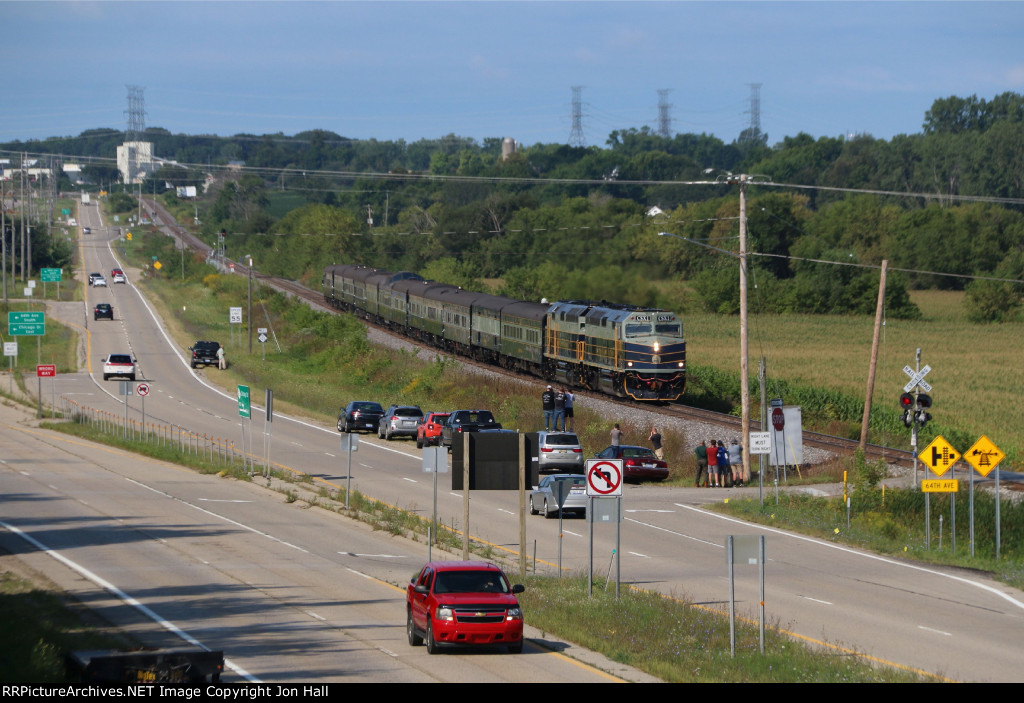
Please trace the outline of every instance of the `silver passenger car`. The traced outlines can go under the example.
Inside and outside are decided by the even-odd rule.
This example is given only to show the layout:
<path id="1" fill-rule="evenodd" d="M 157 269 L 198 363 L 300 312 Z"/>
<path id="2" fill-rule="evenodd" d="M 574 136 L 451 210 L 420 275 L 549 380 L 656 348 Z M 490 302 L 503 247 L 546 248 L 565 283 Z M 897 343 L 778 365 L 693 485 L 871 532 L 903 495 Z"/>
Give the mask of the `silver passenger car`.
<path id="1" fill-rule="evenodd" d="M 538 486 L 534 488 L 530 494 L 530 513 L 534 515 L 542 513 L 548 519 L 558 518 L 558 504 L 555 484 L 560 481 L 566 481 L 570 483 L 569 493 L 562 507 L 563 515 L 567 513 L 577 513 L 584 517 L 586 513 L 587 501 L 585 476 L 578 474 L 553 474 L 542 477 Z"/>

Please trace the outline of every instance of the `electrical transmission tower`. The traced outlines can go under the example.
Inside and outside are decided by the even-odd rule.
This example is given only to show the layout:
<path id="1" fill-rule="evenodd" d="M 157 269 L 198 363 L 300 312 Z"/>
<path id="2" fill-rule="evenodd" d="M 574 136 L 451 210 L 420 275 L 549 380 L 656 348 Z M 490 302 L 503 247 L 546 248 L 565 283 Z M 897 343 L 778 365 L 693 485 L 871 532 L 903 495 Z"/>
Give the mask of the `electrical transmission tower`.
<path id="1" fill-rule="evenodd" d="M 568 142 L 569 146 L 580 147 L 586 147 L 586 141 L 583 133 L 582 120 L 582 86 L 573 86 L 572 91 L 573 96 L 572 103 L 572 126 Z"/>
<path id="2" fill-rule="evenodd" d="M 667 89 L 660 89 L 657 91 L 659 96 L 658 111 L 659 116 L 658 121 L 658 134 L 663 137 L 667 138 L 671 138 L 671 123 L 670 110 L 672 106 L 667 101 L 668 95 L 670 91 Z"/>
<path id="3" fill-rule="evenodd" d="M 761 83 L 749 83 L 750 91 L 750 107 L 747 112 L 750 118 L 748 128 L 746 131 L 747 141 L 761 141 L 762 137 L 760 114 L 760 93 Z"/>
<path id="4" fill-rule="evenodd" d="M 140 86 L 127 85 L 128 95 L 128 109 L 124 111 L 127 119 L 126 137 L 125 142 L 137 142 L 141 140 L 145 129 L 145 122 L 144 87 Z"/>

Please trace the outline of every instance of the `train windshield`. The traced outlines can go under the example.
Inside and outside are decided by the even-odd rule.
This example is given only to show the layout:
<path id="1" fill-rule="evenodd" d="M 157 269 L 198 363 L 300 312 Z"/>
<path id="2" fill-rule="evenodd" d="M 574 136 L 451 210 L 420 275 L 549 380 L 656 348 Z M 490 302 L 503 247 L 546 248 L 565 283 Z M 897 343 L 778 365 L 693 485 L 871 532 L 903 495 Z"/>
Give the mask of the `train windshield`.
<path id="1" fill-rule="evenodd" d="M 627 323 L 625 327 L 625 333 L 627 337 L 632 337 L 648 335 L 652 334 L 652 326 L 648 323 L 641 324 L 633 323 Z"/>
<path id="2" fill-rule="evenodd" d="M 681 327 L 680 323 L 676 322 L 674 323 L 660 323 L 656 325 L 656 333 L 660 335 L 676 337 L 682 337 Z"/>

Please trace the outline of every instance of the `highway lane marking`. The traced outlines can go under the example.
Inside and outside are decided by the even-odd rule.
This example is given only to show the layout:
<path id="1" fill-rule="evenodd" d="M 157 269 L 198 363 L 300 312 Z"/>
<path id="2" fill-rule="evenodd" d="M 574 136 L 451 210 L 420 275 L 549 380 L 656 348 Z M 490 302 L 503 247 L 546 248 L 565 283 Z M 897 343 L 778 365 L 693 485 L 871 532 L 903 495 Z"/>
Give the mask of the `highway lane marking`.
<path id="1" fill-rule="evenodd" d="M 7 523 L 0 521 L 0 525 L 31 544 L 44 553 L 73 570 L 115 596 L 124 603 L 136 609 L 165 629 L 192 645 L 207 651 L 212 651 L 197 639 L 123 591 L 113 584 L 57 551 L 50 548 L 30 535 Z M 224 658 L 225 665 L 251 683 L 262 683 L 262 681 L 235 664 L 231 660 Z"/>
<path id="2" fill-rule="evenodd" d="M 626 553 L 628 553 L 628 554 L 639 557 L 644 558 L 651 558 L 647 555 L 631 551 Z"/>
<path id="3" fill-rule="evenodd" d="M 834 605 L 834 603 L 828 601 L 822 600 L 807 596 L 802 596 L 802 595 L 798 597 L 811 601 L 822 604 L 829 605 Z"/>
<path id="4" fill-rule="evenodd" d="M 406 555 L 390 554 L 379 554 L 361 553 L 345 552 L 339 551 L 337 554 L 355 557 L 372 558 L 402 559 L 407 558 Z"/>
<path id="5" fill-rule="evenodd" d="M 723 549 L 724 549 L 724 545 L 716 543 L 679 532 L 631 518 L 626 518 L 628 521 L 656 530 L 664 532 L 693 541 Z"/>
<path id="6" fill-rule="evenodd" d="M 419 482 L 415 480 L 407 477 L 402 477 L 402 480 L 414 483 L 418 483 Z"/>
<path id="7" fill-rule="evenodd" d="M 947 632 L 928 627 L 919 625 L 918 627 L 919 629 L 949 637 L 952 637 L 952 633 Z"/>
<path id="8" fill-rule="evenodd" d="M 155 488 L 128 477 L 123 477 L 128 481 L 140 487 L 190 507 L 225 522 L 252 533 L 266 538 L 285 546 L 299 551 L 308 555 L 309 551 L 297 545 L 288 542 L 267 533 L 226 517 Z"/>
<path id="9" fill-rule="evenodd" d="M 673 513 L 677 512 L 672 510 L 656 509 L 628 509 L 623 512 L 630 513 L 652 512 L 657 513 Z"/>
<path id="10" fill-rule="evenodd" d="M 563 530 L 564 533 L 579 537 L 581 537 L 584 535 L 577 533 L 573 532 L 569 530 Z"/>
<path id="11" fill-rule="evenodd" d="M 202 502 L 230 503 L 250 503 L 255 502 L 250 500 L 230 499 L 216 499 L 200 498 L 199 501 Z"/>
<path id="12" fill-rule="evenodd" d="M 945 573 L 937 570 L 899 561 L 810 537 L 805 536 L 723 515 L 696 507 L 677 503 L 676 506 L 704 515 L 755 528 L 797 540 L 809 542 L 814 544 L 871 560 L 879 561 L 890 565 L 945 578 L 984 590 L 1003 599 L 1024 611 L 1024 602 L 1019 600 L 995 587 L 963 577 Z"/>

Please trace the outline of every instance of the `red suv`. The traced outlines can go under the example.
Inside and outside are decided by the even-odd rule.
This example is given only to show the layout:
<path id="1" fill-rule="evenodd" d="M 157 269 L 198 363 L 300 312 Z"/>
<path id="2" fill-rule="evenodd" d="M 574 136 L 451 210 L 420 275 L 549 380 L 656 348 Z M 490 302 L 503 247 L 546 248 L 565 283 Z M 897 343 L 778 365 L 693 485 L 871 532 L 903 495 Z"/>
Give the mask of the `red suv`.
<path id="1" fill-rule="evenodd" d="M 442 427 L 450 413 L 430 412 L 421 421 L 417 428 L 416 443 L 418 448 L 422 448 L 426 446 L 440 446 Z"/>
<path id="2" fill-rule="evenodd" d="M 407 633 L 410 646 L 419 646 L 425 641 L 428 653 L 437 654 L 440 644 L 505 645 L 511 653 L 521 653 L 523 645 L 523 614 L 515 595 L 524 591 L 523 585 L 511 586 L 501 569 L 493 563 L 466 561 L 428 562 L 412 579 L 407 589 Z"/>

